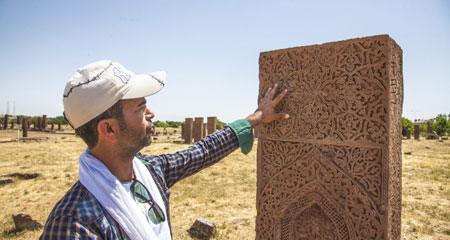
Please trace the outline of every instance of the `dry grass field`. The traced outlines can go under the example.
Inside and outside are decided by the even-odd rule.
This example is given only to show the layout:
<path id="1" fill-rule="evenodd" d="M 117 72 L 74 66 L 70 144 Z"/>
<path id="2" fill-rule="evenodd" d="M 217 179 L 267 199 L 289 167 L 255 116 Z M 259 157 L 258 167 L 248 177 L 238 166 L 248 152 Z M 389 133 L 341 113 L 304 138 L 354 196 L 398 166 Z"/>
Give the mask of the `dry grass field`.
<path id="1" fill-rule="evenodd" d="M 0 176 L 16 173 L 40 173 L 38 178 L 27 180 L 14 178 L 15 182 L 11 184 L 0 186 L 0 239 L 36 239 L 40 234 L 40 230 L 16 232 L 11 215 L 17 212 L 26 212 L 35 219 L 44 224 L 49 213 L 54 205 L 77 180 L 78 170 L 78 156 L 86 148 L 81 140 L 73 135 L 53 134 L 37 132 L 29 132 L 29 137 L 48 137 L 47 141 L 19 143 L 0 143 Z M 171 211 L 174 239 L 191 239 L 186 231 L 197 218 L 204 218 L 216 224 L 218 231 L 215 239 L 255 239 L 254 229 L 256 213 L 255 205 L 256 189 L 256 144 L 251 153 L 243 156 L 238 150 L 219 163 L 203 171 L 176 184 L 171 190 Z M 450 239 L 450 141 L 439 142 L 435 140 L 403 140 L 403 152 L 411 152 L 411 156 L 403 154 L 402 239 Z M 148 154 L 168 153 L 187 148 L 185 144 L 174 144 L 171 140 L 181 140 L 179 135 L 161 136 L 151 145 L 142 151 Z M 0 141 L 17 137 L 17 131 L 3 129 L 0 133 Z"/>

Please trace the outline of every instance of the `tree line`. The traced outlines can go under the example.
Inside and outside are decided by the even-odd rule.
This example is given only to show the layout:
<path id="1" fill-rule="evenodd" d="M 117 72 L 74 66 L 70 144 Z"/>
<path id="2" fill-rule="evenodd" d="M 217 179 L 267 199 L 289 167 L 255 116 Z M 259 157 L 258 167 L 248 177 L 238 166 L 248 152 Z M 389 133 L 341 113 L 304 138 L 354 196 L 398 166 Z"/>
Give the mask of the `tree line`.
<path id="1" fill-rule="evenodd" d="M 443 114 L 438 114 L 437 117 L 430 119 L 425 122 L 425 124 L 420 124 L 419 129 L 420 127 L 420 131 L 423 135 L 427 134 L 428 130 L 427 132 L 428 127 L 430 127 L 440 136 L 449 136 L 450 134 L 450 122 L 449 115 Z M 402 135 L 406 137 L 406 131 L 409 130 L 412 134 L 414 130 L 414 123 L 410 120 L 406 118 L 402 117 Z"/>
<path id="2" fill-rule="evenodd" d="M 177 128 L 181 127 L 181 124 L 185 122 L 169 121 L 160 121 L 158 120 L 153 123 L 155 127 L 166 128 Z M 217 129 L 221 129 L 228 123 L 223 122 L 218 119 L 216 119 L 216 127 Z"/>

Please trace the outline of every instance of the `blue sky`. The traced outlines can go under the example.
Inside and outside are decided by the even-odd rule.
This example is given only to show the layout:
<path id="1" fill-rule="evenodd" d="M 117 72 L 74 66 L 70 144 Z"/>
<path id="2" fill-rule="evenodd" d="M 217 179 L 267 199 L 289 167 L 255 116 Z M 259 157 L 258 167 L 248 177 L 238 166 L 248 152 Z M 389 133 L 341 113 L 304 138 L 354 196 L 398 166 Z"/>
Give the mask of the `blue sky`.
<path id="1" fill-rule="evenodd" d="M 403 48 L 404 98 L 403 115 L 411 119 L 435 117 L 439 113 L 450 114 L 450 1 L 234 1 L 40 1 L 0 0 L 0 114 L 6 113 L 8 100 L 12 114 L 14 102 L 16 114 L 57 116 L 63 114 L 62 95 L 65 84 L 76 69 L 96 60 L 111 59 L 117 61 L 137 74 L 163 70 L 167 71 L 167 85 L 161 92 L 148 98 L 148 106 L 155 112 L 157 120 L 182 120 L 186 117 L 215 116 L 226 122 L 245 117 L 256 109 L 259 82 L 258 77 L 258 54 L 264 51 L 322 43 L 372 35 L 388 34 Z"/>

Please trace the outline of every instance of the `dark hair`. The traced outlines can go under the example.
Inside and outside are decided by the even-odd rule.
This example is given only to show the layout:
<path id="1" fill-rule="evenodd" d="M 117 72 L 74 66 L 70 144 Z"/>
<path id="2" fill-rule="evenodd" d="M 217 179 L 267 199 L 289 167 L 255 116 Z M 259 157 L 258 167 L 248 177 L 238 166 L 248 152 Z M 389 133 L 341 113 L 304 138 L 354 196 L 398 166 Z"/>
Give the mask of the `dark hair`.
<path id="1" fill-rule="evenodd" d="M 75 130 L 76 135 L 80 136 L 87 145 L 91 149 L 95 147 L 98 141 L 98 135 L 97 126 L 100 121 L 104 119 L 113 118 L 118 119 L 120 131 L 126 129 L 126 125 L 122 109 L 122 105 L 121 101 L 119 101 L 104 112 L 98 116 L 88 122 L 77 128 Z"/>

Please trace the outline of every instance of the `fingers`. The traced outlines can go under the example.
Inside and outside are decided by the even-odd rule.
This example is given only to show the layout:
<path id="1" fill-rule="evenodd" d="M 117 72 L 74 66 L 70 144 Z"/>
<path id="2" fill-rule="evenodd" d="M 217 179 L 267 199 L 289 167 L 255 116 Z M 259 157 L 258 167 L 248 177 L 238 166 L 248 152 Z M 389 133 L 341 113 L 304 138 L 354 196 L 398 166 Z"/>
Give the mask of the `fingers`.
<path id="1" fill-rule="evenodd" d="M 290 117 L 289 114 L 285 113 L 277 113 L 275 116 L 276 120 L 280 120 L 287 119 Z"/>
<path id="2" fill-rule="evenodd" d="M 286 89 L 281 93 L 273 100 L 272 105 L 272 106 L 276 107 L 274 106 L 277 106 L 280 101 L 284 98 L 287 93 L 287 89 Z"/>
<path id="3" fill-rule="evenodd" d="M 268 93 L 268 99 L 271 100 L 273 99 L 274 95 L 276 92 L 276 90 L 278 86 L 278 84 L 275 84 L 272 90 L 271 88 L 270 91 Z"/>

